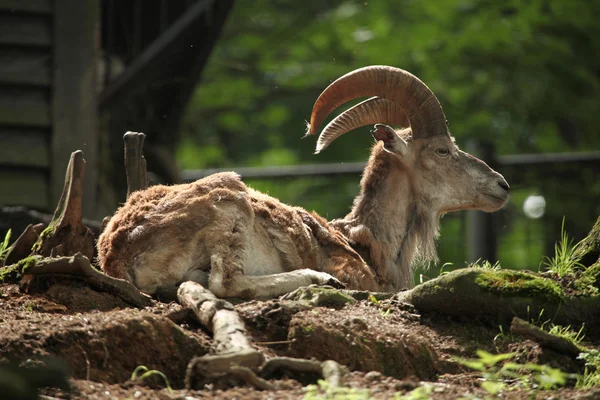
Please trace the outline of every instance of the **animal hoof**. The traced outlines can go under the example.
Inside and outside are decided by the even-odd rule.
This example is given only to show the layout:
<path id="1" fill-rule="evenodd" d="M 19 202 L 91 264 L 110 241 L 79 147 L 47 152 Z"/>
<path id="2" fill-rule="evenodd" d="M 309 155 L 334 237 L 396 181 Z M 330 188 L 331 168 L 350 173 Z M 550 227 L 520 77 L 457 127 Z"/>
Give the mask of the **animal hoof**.
<path id="1" fill-rule="evenodd" d="M 340 281 L 334 278 L 330 278 L 324 285 L 334 287 L 332 288 L 339 289 L 345 289 L 346 287 L 346 285 Z"/>

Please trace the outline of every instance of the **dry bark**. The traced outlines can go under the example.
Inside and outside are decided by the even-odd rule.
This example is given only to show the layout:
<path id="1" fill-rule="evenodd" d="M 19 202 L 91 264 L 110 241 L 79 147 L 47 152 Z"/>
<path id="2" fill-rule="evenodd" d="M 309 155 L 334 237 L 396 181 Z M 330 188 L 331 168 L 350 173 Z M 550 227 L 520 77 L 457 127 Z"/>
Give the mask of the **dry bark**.
<path id="1" fill-rule="evenodd" d="M 135 191 L 144 189 L 148 187 L 147 170 L 146 161 L 143 155 L 143 147 L 145 136 L 145 134 L 140 132 L 129 132 L 124 133 L 125 165 L 127 180 L 127 199 Z"/>
<path id="2" fill-rule="evenodd" d="M 51 222 L 48 227 L 41 234 L 37 242 L 33 247 L 33 254 L 45 256 L 70 256 L 80 252 L 90 260 L 94 254 L 94 234 L 82 221 L 82 210 L 83 180 L 85 169 L 85 162 L 82 151 L 78 150 L 72 153 L 68 164 L 63 191 Z"/>

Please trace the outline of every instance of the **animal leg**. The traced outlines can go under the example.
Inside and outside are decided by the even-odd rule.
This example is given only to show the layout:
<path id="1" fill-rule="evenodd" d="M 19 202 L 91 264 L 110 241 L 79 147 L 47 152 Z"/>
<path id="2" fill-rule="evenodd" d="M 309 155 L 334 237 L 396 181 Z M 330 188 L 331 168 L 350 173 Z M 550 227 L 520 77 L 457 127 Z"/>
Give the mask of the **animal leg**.
<path id="1" fill-rule="evenodd" d="M 235 297 L 245 299 L 263 299 L 277 297 L 295 290 L 300 287 L 313 284 L 330 285 L 337 287 L 344 287 L 344 285 L 335 278 L 328 274 L 323 272 L 307 269 L 302 269 L 275 274 L 259 276 L 245 276 L 242 271 L 238 271 L 232 275 L 228 275 L 222 258 L 216 255 L 211 258 L 211 272 L 209 280 L 209 289 L 218 297 Z"/>

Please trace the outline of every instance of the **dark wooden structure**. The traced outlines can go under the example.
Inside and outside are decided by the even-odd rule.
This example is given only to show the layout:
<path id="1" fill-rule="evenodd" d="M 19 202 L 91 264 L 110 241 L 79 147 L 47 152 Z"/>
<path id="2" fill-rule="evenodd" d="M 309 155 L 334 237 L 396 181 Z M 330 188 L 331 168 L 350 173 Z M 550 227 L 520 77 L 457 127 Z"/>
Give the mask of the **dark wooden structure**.
<path id="1" fill-rule="evenodd" d="M 95 96 L 86 93 L 94 93 L 96 52 L 96 35 L 98 28 L 98 0 L 83 0 L 75 2 L 67 0 L 0 0 L 0 204 L 20 204 L 46 210 L 51 210 L 59 199 L 67 165 L 71 151 L 78 148 L 84 150 L 88 164 L 86 188 L 86 201 L 89 208 L 95 208 L 96 120 Z"/>
<path id="2" fill-rule="evenodd" d="M 44 211 L 53 210 L 60 196 L 69 157 L 72 151 L 82 149 L 87 163 L 84 192 L 84 215 L 100 219 L 123 201 L 126 186 L 123 165 L 123 134 L 128 130 L 144 131 L 148 135 L 146 151 L 150 170 L 167 182 L 177 180 L 178 175 L 171 155 L 182 113 L 233 4 L 231 0 L 0 0 L 0 205 L 22 205 Z"/>

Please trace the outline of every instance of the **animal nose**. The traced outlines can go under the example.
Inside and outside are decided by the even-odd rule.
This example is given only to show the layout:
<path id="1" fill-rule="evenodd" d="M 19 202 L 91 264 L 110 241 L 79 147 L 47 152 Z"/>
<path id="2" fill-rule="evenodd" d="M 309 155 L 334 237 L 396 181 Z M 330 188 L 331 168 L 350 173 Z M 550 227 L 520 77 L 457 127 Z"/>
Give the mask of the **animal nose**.
<path id="1" fill-rule="evenodd" d="M 506 191 L 508 192 L 510 188 L 508 184 L 505 179 L 502 179 L 498 180 L 498 185 Z"/>

